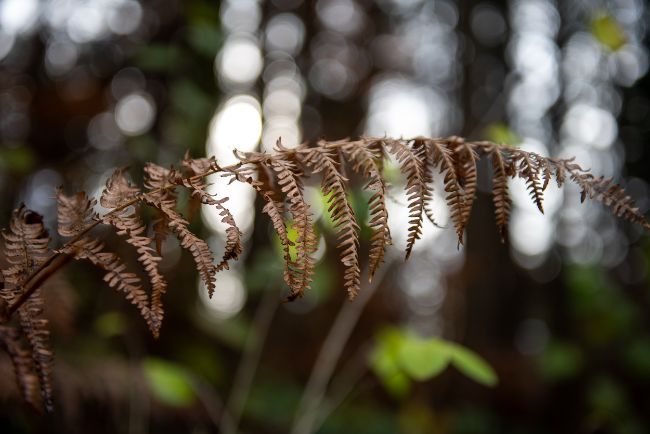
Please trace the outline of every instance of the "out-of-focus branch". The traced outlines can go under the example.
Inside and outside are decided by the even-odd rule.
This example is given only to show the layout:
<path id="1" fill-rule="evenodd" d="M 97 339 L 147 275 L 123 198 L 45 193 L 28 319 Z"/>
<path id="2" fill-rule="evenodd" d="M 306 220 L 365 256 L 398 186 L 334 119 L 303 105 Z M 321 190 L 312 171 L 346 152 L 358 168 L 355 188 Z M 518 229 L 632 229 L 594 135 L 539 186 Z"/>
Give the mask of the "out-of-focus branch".
<path id="1" fill-rule="evenodd" d="M 252 328 L 247 339 L 246 346 L 237 370 L 226 406 L 219 423 L 219 432 L 223 434 L 237 434 L 239 425 L 244 408 L 261 355 L 271 323 L 279 305 L 279 297 L 277 292 L 273 290 L 267 290 L 256 312 Z"/>
<path id="2" fill-rule="evenodd" d="M 290 434 L 308 434 L 313 433 L 320 413 L 319 408 L 325 397 L 327 388 L 343 350 L 365 307 L 380 285 L 386 272 L 390 267 L 390 263 L 385 263 L 376 273 L 372 283 L 364 283 L 356 299 L 352 302 L 344 303 L 337 316 L 324 341 L 298 406 Z M 366 269 L 360 275 L 367 275 Z"/>

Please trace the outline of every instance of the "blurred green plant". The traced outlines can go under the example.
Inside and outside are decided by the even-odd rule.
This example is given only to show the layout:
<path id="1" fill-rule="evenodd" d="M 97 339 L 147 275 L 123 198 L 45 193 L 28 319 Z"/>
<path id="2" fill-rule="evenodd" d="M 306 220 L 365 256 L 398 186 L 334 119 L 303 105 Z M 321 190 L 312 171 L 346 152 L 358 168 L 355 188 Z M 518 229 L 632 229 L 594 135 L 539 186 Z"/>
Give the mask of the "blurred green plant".
<path id="1" fill-rule="evenodd" d="M 498 143 L 505 144 L 511 146 L 515 146 L 521 143 L 521 138 L 507 125 L 503 123 L 492 123 L 486 128 L 485 135 L 488 140 Z"/>
<path id="2" fill-rule="evenodd" d="M 616 51 L 623 47 L 627 42 L 627 37 L 623 29 L 613 16 L 609 13 L 605 12 L 600 12 L 593 17 L 590 22 L 590 32 L 599 43 L 611 51 Z"/>
<path id="3" fill-rule="evenodd" d="M 388 392 L 397 397 L 403 397 L 410 389 L 412 381 L 426 381 L 434 378 L 451 364 L 467 377 L 485 386 L 492 387 L 498 383 L 498 376 L 488 363 L 474 352 L 461 345 L 438 338 L 421 338 L 409 330 L 393 327 L 389 327 L 379 331 L 377 335 L 377 343 L 370 356 L 369 364 Z"/>
<path id="4" fill-rule="evenodd" d="M 194 388 L 191 382 L 190 377 L 186 369 L 179 365 L 159 358 L 149 357 L 142 362 L 142 367 L 148 384 L 154 397 L 163 403 L 173 407 L 185 407 L 191 405 L 195 398 Z"/>

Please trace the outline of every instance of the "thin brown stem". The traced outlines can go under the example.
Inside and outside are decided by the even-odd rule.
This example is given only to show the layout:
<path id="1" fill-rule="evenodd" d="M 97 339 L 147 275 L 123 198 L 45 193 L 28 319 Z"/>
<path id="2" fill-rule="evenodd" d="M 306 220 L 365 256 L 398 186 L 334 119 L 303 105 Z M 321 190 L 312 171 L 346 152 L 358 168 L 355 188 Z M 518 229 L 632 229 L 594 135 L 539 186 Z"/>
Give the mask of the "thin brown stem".
<path id="1" fill-rule="evenodd" d="M 325 398 L 327 388 L 346 345 L 367 304 L 378 288 L 384 274 L 391 264 L 386 264 L 378 270 L 372 283 L 365 284 L 361 289 L 358 297 L 352 302 L 344 303 L 329 331 L 324 341 L 305 388 L 297 409 L 291 432 L 293 434 L 311 434 L 314 430 L 318 420 L 320 406 Z"/>

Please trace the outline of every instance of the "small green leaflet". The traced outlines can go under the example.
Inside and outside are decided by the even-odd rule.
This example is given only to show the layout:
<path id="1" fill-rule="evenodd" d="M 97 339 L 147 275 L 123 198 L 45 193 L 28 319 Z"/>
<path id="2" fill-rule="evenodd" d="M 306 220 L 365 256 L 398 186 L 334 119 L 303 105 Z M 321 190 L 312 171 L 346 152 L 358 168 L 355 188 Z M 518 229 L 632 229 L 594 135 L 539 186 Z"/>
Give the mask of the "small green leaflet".
<path id="1" fill-rule="evenodd" d="M 410 388 L 410 381 L 427 381 L 439 375 L 447 366 L 452 365 L 464 375 L 482 385 L 492 387 L 498 383 L 498 377 L 490 365 L 476 353 L 458 344 L 437 338 L 424 339 L 407 330 L 390 327 L 379 332 L 377 338 L 377 344 L 370 357 L 369 364 L 387 390 L 398 397 L 404 396 Z"/>

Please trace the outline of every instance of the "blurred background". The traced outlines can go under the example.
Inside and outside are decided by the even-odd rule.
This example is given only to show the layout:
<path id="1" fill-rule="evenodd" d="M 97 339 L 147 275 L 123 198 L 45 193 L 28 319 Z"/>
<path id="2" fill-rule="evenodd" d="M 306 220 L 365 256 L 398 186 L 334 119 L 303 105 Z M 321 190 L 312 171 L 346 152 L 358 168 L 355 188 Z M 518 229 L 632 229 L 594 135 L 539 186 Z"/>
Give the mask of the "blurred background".
<path id="1" fill-rule="evenodd" d="M 321 237 L 314 288 L 298 302 L 283 304 L 282 255 L 251 189 L 213 179 L 212 189 L 226 195 L 247 240 L 244 256 L 231 270 L 218 274 L 216 295 L 210 300 L 200 285 L 191 259 L 171 240 L 164 247 L 163 269 L 170 283 L 161 338 L 155 342 L 134 309 L 101 281 L 101 274 L 84 264 L 72 264 L 49 281 L 45 290 L 56 350 L 56 413 L 38 418 L 21 403 L 7 356 L 0 353 L 0 430 L 4 433 L 73 432 L 416 433 L 641 433 L 650 432 L 650 242 L 640 229 L 618 220 L 596 203 L 580 204 L 578 190 L 548 188 L 543 216 L 528 199 L 523 183 L 513 180 L 514 205 L 507 244 L 500 244 L 492 213 L 488 166 L 485 162 L 464 248 L 459 249 L 438 189 L 433 206 L 440 228 L 428 224 L 410 262 L 403 262 L 407 213 L 398 169 L 388 166 L 386 175 L 397 188 L 388 206 L 394 243 L 369 295 L 351 304 L 344 293 L 334 233 L 316 184 L 306 186 Z M 552 156 L 572 157 L 598 175 L 611 176 L 623 184 L 644 213 L 650 208 L 648 54 L 648 5 L 640 0 L 512 0 L 508 1 L 350 0 L 0 0 L 0 226 L 6 228 L 11 211 L 22 201 L 42 215 L 55 237 L 55 187 L 98 194 L 113 169 L 129 165 L 133 180 L 140 180 L 144 162 L 172 165 L 188 150 L 194 156 L 215 155 L 221 164 L 233 161 L 232 150 L 270 150 L 279 136 L 287 147 L 306 141 L 385 134 L 396 137 L 460 135 L 472 139 L 489 139 Z M 500 377 L 497 386 L 487 387 L 478 367 L 415 375 L 395 361 L 394 350 L 416 336 L 458 343 L 480 355 Z M 220 253 L 226 234 L 215 211 L 205 207 L 193 220 L 193 228 Z M 363 191 L 359 185 L 349 193 L 362 223 L 367 215 Z M 117 238 L 108 237 L 114 249 L 136 267 L 135 256 Z M 325 341 L 332 361 L 318 356 Z"/>

